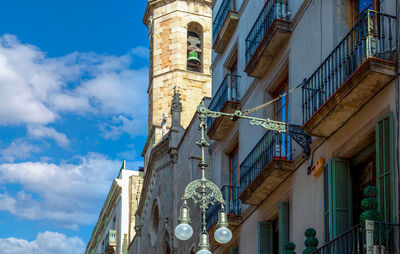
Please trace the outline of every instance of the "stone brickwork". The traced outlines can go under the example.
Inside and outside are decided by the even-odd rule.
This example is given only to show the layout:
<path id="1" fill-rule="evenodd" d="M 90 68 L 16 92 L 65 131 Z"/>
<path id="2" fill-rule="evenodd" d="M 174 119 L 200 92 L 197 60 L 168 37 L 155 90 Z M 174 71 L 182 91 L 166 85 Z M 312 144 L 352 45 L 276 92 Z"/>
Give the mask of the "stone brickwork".
<path id="1" fill-rule="evenodd" d="M 135 235 L 136 234 L 135 229 L 135 216 L 140 198 L 141 192 L 143 185 L 143 174 L 141 171 L 140 175 L 134 175 L 130 177 L 129 190 L 129 242 L 131 242 Z"/>
<path id="2" fill-rule="evenodd" d="M 171 99 L 174 87 L 179 87 L 182 95 L 182 104 L 183 108 L 182 119 L 182 125 L 185 129 L 191 120 L 197 106 L 203 97 L 211 95 L 211 76 L 210 72 L 211 56 L 211 10 L 209 6 L 203 2 L 199 1 L 185 1 L 181 0 L 173 1 L 166 1 L 149 1 L 145 16 L 143 21 L 147 26 L 149 30 L 150 42 L 150 55 L 153 58 L 149 61 L 151 65 L 149 69 L 151 70 L 148 90 L 149 98 L 149 120 L 148 124 L 149 136 L 152 135 L 151 131 L 155 126 L 155 143 L 159 142 L 161 138 L 161 123 L 163 114 L 170 116 Z M 203 30 L 202 39 L 202 72 L 186 71 L 187 57 L 187 33 L 188 23 L 195 22 L 201 25 Z M 171 125 L 169 116 L 167 122 L 168 130 Z"/>

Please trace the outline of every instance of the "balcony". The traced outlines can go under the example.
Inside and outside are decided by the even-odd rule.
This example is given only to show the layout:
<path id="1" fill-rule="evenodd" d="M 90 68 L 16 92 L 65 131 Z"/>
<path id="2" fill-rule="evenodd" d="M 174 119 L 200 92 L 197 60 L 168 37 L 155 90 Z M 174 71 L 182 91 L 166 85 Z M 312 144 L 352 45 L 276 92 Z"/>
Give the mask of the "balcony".
<path id="1" fill-rule="evenodd" d="M 229 228 L 232 230 L 240 224 L 241 220 L 241 202 L 239 196 L 240 188 L 231 186 L 222 186 L 221 190 L 223 197 L 226 202 L 225 210 L 227 214 L 228 218 Z M 207 229 L 210 235 L 210 239 L 211 243 L 214 243 L 213 234 L 217 227 L 216 225 L 218 220 L 218 214 L 221 208 L 219 204 L 215 204 L 214 206 L 210 207 L 207 211 L 206 215 Z"/>
<path id="2" fill-rule="evenodd" d="M 384 253 L 399 253 L 400 249 L 398 238 L 399 234 L 399 226 L 400 225 L 374 221 L 367 221 L 359 224 L 339 236 L 333 240 L 328 242 L 324 245 L 311 253 L 316 254 L 329 254 L 342 253 L 340 254 L 365 253 L 377 254 Z"/>
<path id="3" fill-rule="evenodd" d="M 250 76 L 260 78 L 262 77 L 281 50 L 286 45 L 291 34 L 287 0 L 267 0 L 256 21 L 247 37 L 245 42 L 246 52 L 246 65 L 245 72 Z"/>
<path id="4" fill-rule="evenodd" d="M 285 133 L 282 134 L 268 130 L 241 164 L 240 167 L 240 183 L 242 190 L 240 198 L 244 204 L 258 205 L 276 189 L 294 170 L 294 163 L 292 160 L 292 139 Z"/>
<path id="5" fill-rule="evenodd" d="M 303 128 L 307 134 L 315 136 L 328 137 L 339 128 L 365 104 L 379 92 L 395 76 L 395 55 L 396 51 L 395 44 L 396 37 L 395 30 L 396 18 L 392 16 L 373 11 L 367 11 L 357 23 L 316 70 L 310 78 L 306 79 L 302 87 Z"/>
<path id="6" fill-rule="evenodd" d="M 237 12 L 233 10 L 233 4 L 232 0 L 224 0 L 214 20 L 213 25 L 213 49 L 218 53 L 223 53 L 233 35 L 236 28 L 239 20 L 239 16 Z"/>
<path id="7" fill-rule="evenodd" d="M 219 88 L 213 97 L 208 108 L 213 111 L 219 111 L 231 113 L 240 108 L 238 90 L 238 84 L 240 76 L 229 74 L 227 74 L 221 84 Z M 210 117 L 207 119 L 208 131 L 207 135 L 212 139 L 217 140 L 222 140 L 228 133 L 229 129 L 233 126 L 234 122 L 227 116 L 223 116 L 215 119 Z"/>
<path id="8" fill-rule="evenodd" d="M 109 230 L 109 231 L 106 236 L 105 241 L 105 253 L 108 254 L 114 254 L 116 250 L 116 230 Z"/>

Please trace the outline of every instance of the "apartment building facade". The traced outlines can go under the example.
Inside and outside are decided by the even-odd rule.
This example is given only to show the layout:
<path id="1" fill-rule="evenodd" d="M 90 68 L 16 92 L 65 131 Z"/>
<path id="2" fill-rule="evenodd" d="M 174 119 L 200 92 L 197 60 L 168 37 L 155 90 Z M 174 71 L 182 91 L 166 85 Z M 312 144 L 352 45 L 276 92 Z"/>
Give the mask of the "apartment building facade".
<path id="1" fill-rule="evenodd" d="M 234 237 L 229 244 L 219 245 L 213 240 L 219 209 L 216 205 L 208 211 L 207 218 L 213 253 L 283 253 L 294 246 L 286 243 L 295 243 L 297 253 L 316 251 L 315 253 L 398 253 L 399 249 L 399 136 L 399 76 L 399 3 L 394 0 L 217 0 L 212 2 L 213 14 L 212 97 L 209 110 L 228 112 L 239 110 L 251 117 L 266 118 L 287 123 L 287 131 L 282 133 L 249 124 L 249 120 L 243 119 L 233 121 L 227 117 L 208 120 L 208 136 L 213 141 L 210 148 L 211 164 L 211 177 L 221 188 L 227 203 L 228 220 Z"/>
<path id="2" fill-rule="evenodd" d="M 126 168 L 126 162 L 124 161 L 117 177 L 113 181 L 111 185 L 110 190 L 99 215 L 98 219 L 86 249 L 85 254 L 127 254 L 129 241 L 135 237 L 135 214 L 138 204 L 143 184 L 143 170 L 130 170 Z"/>

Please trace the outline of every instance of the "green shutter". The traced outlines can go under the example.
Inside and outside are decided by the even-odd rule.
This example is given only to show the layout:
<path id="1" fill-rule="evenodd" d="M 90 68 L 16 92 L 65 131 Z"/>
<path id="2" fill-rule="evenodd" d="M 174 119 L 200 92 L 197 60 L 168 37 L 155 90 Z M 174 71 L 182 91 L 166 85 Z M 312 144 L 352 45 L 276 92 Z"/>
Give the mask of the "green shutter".
<path id="1" fill-rule="evenodd" d="M 394 165 L 394 135 L 393 116 L 392 112 L 377 121 L 376 126 L 376 173 L 378 193 L 379 206 L 378 207 L 381 214 L 385 222 L 394 222 L 394 190 L 394 175 L 393 171 Z"/>
<path id="2" fill-rule="evenodd" d="M 325 212 L 325 229 L 326 241 L 331 240 L 348 230 L 352 225 L 352 183 L 350 171 L 349 160 L 333 159 L 329 161 L 327 171 L 324 176 Z"/>
<path id="3" fill-rule="evenodd" d="M 238 254 L 238 247 L 231 247 L 230 250 L 230 254 Z"/>
<path id="4" fill-rule="evenodd" d="M 259 221 L 258 224 L 258 254 L 269 254 L 273 253 L 273 222 Z"/>
<path id="5" fill-rule="evenodd" d="M 279 253 L 281 254 L 285 253 L 285 244 L 289 242 L 289 203 L 287 202 L 279 202 L 279 217 L 278 221 L 279 241 Z"/>

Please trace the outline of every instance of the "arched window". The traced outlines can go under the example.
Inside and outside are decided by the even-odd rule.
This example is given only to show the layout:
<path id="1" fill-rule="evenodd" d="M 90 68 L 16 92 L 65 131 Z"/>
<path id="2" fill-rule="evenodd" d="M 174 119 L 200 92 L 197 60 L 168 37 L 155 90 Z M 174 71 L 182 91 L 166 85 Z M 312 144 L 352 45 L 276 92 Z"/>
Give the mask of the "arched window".
<path id="1" fill-rule="evenodd" d="M 203 34 L 203 29 L 201 25 L 195 22 L 192 22 L 188 24 L 187 36 L 187 70 L 191 71 L 202 72 L 203 70 Z"/>
<path id="2" fill-rule="evenodd" d="M 156 200 L 153 205 L 151 216 L 150 227 L 150 232 L 151 244 L 154 246 L 157 240 L 158 235 L 159 221 L 159 210 Z"/>

